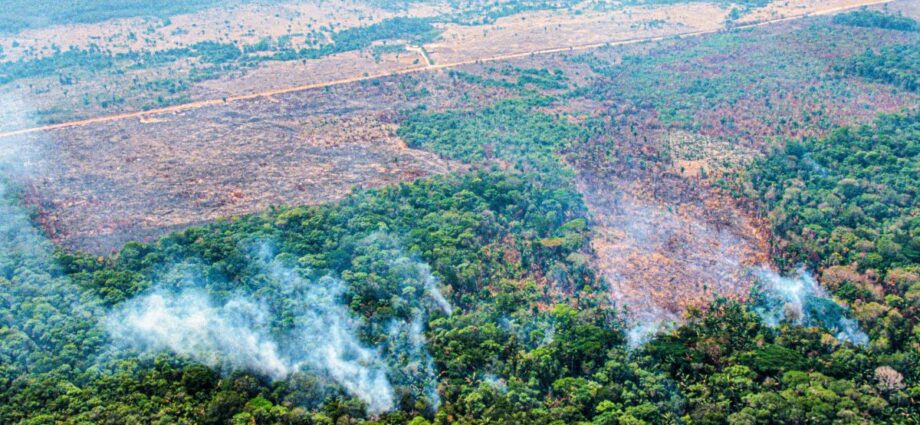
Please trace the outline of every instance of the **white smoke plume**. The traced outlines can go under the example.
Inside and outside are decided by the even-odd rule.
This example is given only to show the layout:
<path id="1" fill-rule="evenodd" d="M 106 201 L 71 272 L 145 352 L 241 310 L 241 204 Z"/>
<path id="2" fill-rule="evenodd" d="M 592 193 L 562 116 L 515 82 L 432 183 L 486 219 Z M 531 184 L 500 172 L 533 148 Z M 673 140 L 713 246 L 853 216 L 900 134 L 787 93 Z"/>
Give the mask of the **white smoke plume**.
<path id="1" fill-rule="evenodd" d="M 314 282 L 304 279 L 299 272 L 273 260 L 260 264 L 270 278 L 267 289 L 284 304 L 272 309 L 268 301 L 249 295 L 237 294 L 220 303 L 203 289 L 196 287 L 173 291 L 160 287 L 123 305 L 109 315 L 106 321 L 108 331 L 116 343 L 150 353 L 166 351 L 185 356 L 211 367 L 226 370 L 249 370 L 277 380 L 286 378 L 293 373 L 303 371 L 326 377 L 366 403 L 369 414 L 378 414 L 394 408 L 394 391 L 388 379 L 386 366 L 378 351 L 365 346 L 356 336 L 360 323 L 340 300 L 345 290 L 345 283 L 331 277 L 323 277 Z M 284 331 L 272 332 L 272 326 L 282 316 L 292 321 Z M 192 286 L 195 279 L 187 279 Z"/>
<path id="2" fill-rule="evenodd" d="M 314 373 L 327 378 L 367 404 L 368 414 L 378 414 L 395 408 L 395 385 L 408 387 L 416 394 L 424 395 L 435 410 L 438 406 L 437 377 L 423 334 L 428 312 L 422 305 L 400 293 L 401 302 L 414 306 L 411 320 L 395 320 L 382 328 L 384 338 L 377 348 L 364 344 L 357 336 L 366 324 L 355 316 L 342 300 L 348 286 L 342 280 L 327 276 L 312 281 L 302 277 L 308 273 L 285 265 L 274 255 L 270 243 L 260 243 L 253 264 L 261 273 L 257 292 L 268 297 L 237 293 L 221 298 L 204 289 L 207 283 L 185 264 L 176 267 L 152 290 L 124 304 L 108 315 L 106 327 L 117 346 L 128 346 L 146 353 L 171 352 L 220 370 L 249 370 L 278 381 L 298 372 Z M 423 288 L 436 307 L 449 314 L 453 308 L 438 290 L 437 281 L 427 265 L 400 254 L 395 256 L 383 256 L 385 271 L 403 279 L 406 285 Z M 380 234 L 364 242 L 376 248 L 381 244 L 400 252 L 394 238 Z M 390 254 L 396 251 L 370 249 L 375 254 Z"/>
<path id="3" fill-rule="evenodd" d="M 805 326 L 819 326 L 835 333 L 837 339 L 863 346 L 868 343 L 868 335 L 859 329 L 857 321 L 846 317 L 847 309 L 834 302 L 826 292 L 806 270 L 800 269 L 796 276 L 785 277 L 769 269 L 763 267 L 754 271 L 761 284 L 762 296 L 755 308 L 766 324 L 773 327 L 779 326 L 781 322 L 786 321 Z"/>
<path id="4" fill-rule="evenodd" d="M 302 273 L 268 257 L 255 261 L 269 282 L 263 289 L 271 298 L 245 293 L 215 293 L 212 286 L 222 286 L 180 269 L 168 284 L 160 282 L 154 288 L 107 312 L 98 299 L 72 284 L 55 261 L 53 244 L 33 223 L 29 210 L 21 206 L 12 188 L 41 173 L 43 157 L 39 152 L 51 146 L 49 133 L 11 138 L 0 138 L 0 331 L 5 339 L 16 342 L 0 352 L 3 362 L 22 372 L 34 371 L 32 359 L 47 359 L 67 345 L 74 345 L 80 353 L 94 353 L 80 361 L 102 367 L 100 359 L 130 354 L 121 350 L 128 347 L 146 353 L 171 352 L 221 370 L 249 370 L 273 379 L 282 379 L 300 371 L 324 377 L 366 403 L 368 412 L 374 415 L 394 408 L 395 396 L 389 375 L 393 365 L 408 364 L 421 378 L 412 377 L 437 406 L 436 377 L 424 341 L 425 311 L 421 311 L 413 321 L 398 321 L 381 347 L 370 347 L 356 336 L 363 324 L 341 300 L 346 284 L 329 276 L 309 282 Z M 451 308 L 426 264 L 399 257 L 392 264 L 420 282 L 437 306 L 449 314 Z M 17 116 L 16 127 L 32 127 L 26 108 L 8 98 L 0 99 L 0 113 Z M 98 356 L 106 331 L 114 342 L 103 357 Z M 57 366 L 43 360 L 35 365 L 45 371 Z M 382 350 L 393 346 L 384 359 Z"/>
<path id="5" fill-rule="evenodd" d="M 482 382 L 490 386 L 495 389 L 502 394 L 508 394 L 508 386 L 505 380 L 500 378 L 496 375 L 492 373 L 487 373 L 482 377 Z"/>
<path id="6" fill-rule="evenodd" d="M 387 358 L 396 380 L 401 385 L 412 386 L 415 393 L 426 395 L 431 412 L 437 411 L 440 404 L 440 396 L 437 390 L 437 381 L 436 370 L 432 359 L 427 350 L 427 341 L 424 334 L 425 315 L 419 310 L 411 322 L 399 321 L 393 322 L 390 327 L 387 340 Z"/>
<path id="7" fill-rule="evenodd" d="M 294 322 L 293 330 L 284 337 L 285 350 L 290 358 L 294 370 L 307 369 L 328 375 L 351 394 L 366 402 L 369 414 L 378 414 L 394 408 L 394 392 L 387 376 L 387 368 L 378 351 L 364 346 L 358 338 L 357 333 L 360 323 L 346 306 L 341 303 L 341 297 L 347 288 L 342 281 L 331 277 L 323 277 L 314 283 L 303 279 L 297 271 L 287 268 L 277 261 L 273 261 L 268 266 L 281 298 L 286 301 Z"/>
<path id="8" fill-rule="evenodd" d="M 389 260 L 386 263 L 391 271 L 399 275 L 405 280 L 407 285 L 415 283 L 420 283 L 426 294 L 436 304 L 439 309 L 448 315 L 452 314 L 454 308 L 440 290 L 440 280 L 432 274 L 430 267 L 427 263 L 411 258 L 404 252 L 398 239 L 387 233 L 380 231 L 372 234 L 363 240 L 363 246 L 369 250 L 373 249 L 373 254 L 388 256 Z"/>
<path id="9" fill-rule="evenodd" d="M 626 333 L 628 349 L 632 350 L 640 347 L 660 333 L 674 328 L 678 322 L 678 318 L 672 313 L 659 308 L 649 307 L 640 312 L 634 314 L 629 317 L 629 326 Z"/>
<path id="10" fill-rule="evenodd" d="M 0 350 L 0 359 L 10 366 L 25 371 L 42 371 L 56 367 L 57 363 L 48 362 L 47 358 L 56 358 L 56 353 L 68 344 L 84 353 L 94 352 L 94 318 L 98 316 L 98 300 L 81 296 L 82 292 L 67 278 L 63 276 L 53 254 L 54 246 L 42 231 L 33 224 L 30 211 L 23 206 L 17 190 L 28 177 L 40 174 L 41 142 L 37 136 L 28 136 L 0 138 L 0 331 L 4 338 L 17 344 L 0 344 L 10 350 Z M 10 96 L 2 96 L 0 100 L 0 113 L 12 126 L 29 127 L 34 124 L 28 105 Z M 90 362 L 89 357 L 81 360 Z M 36 362 L 32 359 L 45 359 Z"/>
<path id="11" fill-rule="evenodd" d="M 270 336 L 268 313 L 265 306 L 239 296 L 218 306 L 202 289 L 188 289 L 176 294 L 161 290 L 133 300 L 108 317 L 107 326 L 109 331 L 117 341 L 129 341 L 134 345 L 153 352 L 169 351 L 188 357 L 213 368 L 230 367 L 236 369 L 250 369 L 275 379 L 281 379 L 292 371 L 287 361 L 281 357 L 276 344 Z"/>
<path id="12" fill-rule="evenodd" d="M 391 276 L 400 281 L 400 287 L 404 289 L 413 288 L 408 292 L 400 290 L 398 300 L 400 304 L 411 306 L 411 320 L 396 320 L 389 324 L 387 331 L 388 337 L 385 346 L 385 356 L 390 366 L 394 382 L 412 389 L 415 394 L 424 395 L 431 410 L 436 411 L 440 403 L 440 397 L 437 390 L 437 377 L 433 361 L 427 350 L 427 342 L 424 335 L 424 326 L 432 310 L 437 309 L 450 316 L 454 308 L 440 290 L 440 281 L 432 272 L 428 264 L 406 254 L 402 244 L 394 235 L 378 230 L 362 240 L 358 250 L 360 256 L 363 260 L 378 265 L 375 271 L 380 274 Z M 425 298 L 415 297 L 416 289 L 423 291 Z"/>
<path id="13" fill-rule="evenodd" d="M 437 304 L 442 311 L 448 315 L 452 314 L 453 310 L 453 306 L 450 303 L 443 295 L 438 287 L 439 282 L 430 271 L 430 267 L 426 264 L 422 263 L 423 268 L 422 270 L 425 275 L 425 287 L 427 292 Z"/>

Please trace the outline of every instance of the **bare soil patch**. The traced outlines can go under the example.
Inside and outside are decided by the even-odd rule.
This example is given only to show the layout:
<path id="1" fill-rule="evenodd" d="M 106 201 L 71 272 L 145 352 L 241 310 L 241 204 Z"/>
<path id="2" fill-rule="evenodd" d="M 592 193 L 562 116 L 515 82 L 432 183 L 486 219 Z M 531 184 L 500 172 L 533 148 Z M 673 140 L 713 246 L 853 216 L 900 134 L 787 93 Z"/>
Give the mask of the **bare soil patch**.
<path id="1" fill-rule="evenodd" d="M 425 45 L 436 63 L 459 62 L 479 58 L 539 50 L 667 35 L 685 32 L 714 29 L 720 27 L 728 13 L 726 9 L 706 3 L 694 3 L 685 5 L 650 7 L 630 7 L 612 11 L 595 11 L 589 8 L 575 9 L 580 12 L 556 11 L 545 11 L 524 13 L 498 19 L 494 24 L 476 26 L 446 25 L 441 40 Z"/>
<path id="2" fill-rule="evenodd" d="M 672 177 L 653 183 L 646 180 L 595 178 L 583 175 L 579 183 L 595 222 L 592 247 L 596 255 L 596 265 L 610 287 L 612 299 L 634 317 L 644 319 L 643 315 L 668 316 L 676 320 L 689 307 L 704 308 L 716 297 L 744 300 L 754 282 L 749 268 L 768 262 L 768 247 L 765 236 L 753 222 L 733 206 L 727 199 L 680 178 Z"/>
<path id="3" fill-rule="evenodd" d="M 389 123 L 387 104 L 397 103 L 399 91 L 392 80 L 379 85 L 351 86 L 336 92 L 319 90 L 187 111 L 67 129 L 20 138 L 16 143 L 32 143 L 40 153 L 37 167 L 42 173 L 29 182 L 30 201 L 41 210 L 40 220 L 55 242 L 67 247 L 105 255 L 130 240 L 147 240 L 185 226 L 261 211 L 272 205 L 314 204 L 338 200 L 356 188 L 375 187 L 449 171 L 451 165 L 431 153 L 410 149 L 394 134 L 395 126 Z M 364 91 L 365 96 L 355 98 L 354 94 Z"/>
<path id="4" fill-rule="evenodd" d="M 202 100 L 209 96 L 230 97 L 313 83 L 331 83 L 371 75 L 393 74 L 424 67 L 426 61 L 403 54 L 387 54 L 379 59 L 366 50 L 312 60 L 264 63 L 253 69 L 235 68 L 231 71 L 221 71 L 217 79 L 174 89 L 169 84 L 190 79 L 194 65 L 186 59 L 163 66 L 115 72 L 106 71 L 68 75 L 76 81 L 63 85 L 58 76 L 18 80 L 0 87 L 0 95 L 30 100 L 41 124 L 84 120 L 98 115 L 112 115 Z M 16 48 L 12 39 L 0 40 L 8 59 L 26 54 L 40 56 L 51 54 L 55 45 L 61 47 L 59 34 L 69 34 L 67 46 L 85 47 L 95 43 L 110 51 L 146 50 L 153 51 L 204 41 L 231 42 L 242 45 L 255 43 L 266 37 L 284 37 L 294 48 L 309 47 L 312 39 L 346 28 L 370 24 L 397 15 L 393 11 L 373 9 L 353 0 L 337 0 L 320 4 L 290 3 L 239 6 L 228 10 L 233 19 L 227 19 L 221 8 L 175 17 L 168 22 L 139 19 L 115 20 L 96 24 L 61 26 L 28 31 L 13 37 L 24 38 Z M 725 26 L 730 9 L 704 2 L 677 5 L 617 7 L 610 10 L 596 10 L 592 1 L 570 10 L 528 12 L 501 18 L 492 24 L 478 25 L 445 24 L 441 39 L 423 46 L 435 68 L 458 66 L 475 62 L 499 60 L 557 49 L 582 49 L 607 43 L 623 43 L 678 35 L 717 31 Z M 863 5 L 879 4 L 879 0 L 835 0 L 828 2 L 800 0 L 774 3 L 737 22 L 744 24 L 792 16 L 829 13 Z M 397 14 L 417 17 L 436 16 L 449 10 L 443 6 L 414 8 Z M 12 129 L 2 120 L 0 131 Z"/>
<path id="5" fill-rule="evenodd" d="M 44 57 L 53 53 L 53 46 L 66 49 L 72 46 L 82 49 L 95 45 L 114 53 L 134 51 L 156 51 L 182 47 L 205 41 L 233 42 L 239 45 L 254 44 L 266 37 L 276 38 L 290 35 L 290 45 L 295 48 L 308 47 L 307 41 L 315 38 L 311 33 L 326 34 L 333 28 L 337 30 L 372 24 L 396 15 L 394 12 L 372 7 L 363 2 L 352 0 L 326 0 L 322 2 L 284 2 L 268 4 L 255 3 L 208 9 L 199 12 L 175 16 L 165 20 L 157 18 L 138 18 L 116 19 L 97 23 L 62 25 L 24 31 L 18 34 L 0 36 L 0 43 L 6 56 L 5 60 L 17 60 L 24 57 Z M 412 9 L 413 16 L 429 16 L 437 12 L 430 6 Z M 66 34 L 66 42 L 62 41 L 62 34 Z"/>
<path id="6" fill-rule="evenodd" d="M 338 79 L 359 78 L 366 75 L 374 75 L 401 69 L 419 68 L 424 66 L 423 58 L 417 52 L 409 51 L 380 55 L 379 60 L 363 50 L 338 54 L 315 60 L 284 62 L 267 62 L 240 75 L 230 75 L 223 78 L 201 82 L 192 87 L 191 98 L 195 100 L 211 99 L 216 97 L 237 95 L 243 93 L 253 93 L 285 87 L 321 83 Z"/>
<path id="7" fill-rule="evenodd" d="M 775 1 L 762 8 L 755 9 L 738 20 L 739 23 L 750 23 L 791 17 L 805 15 L 816 15 L 832 13 L 856 7 L 888 3 L 890 1 L 870 0 L 785 0 L 783 1 Z"/>

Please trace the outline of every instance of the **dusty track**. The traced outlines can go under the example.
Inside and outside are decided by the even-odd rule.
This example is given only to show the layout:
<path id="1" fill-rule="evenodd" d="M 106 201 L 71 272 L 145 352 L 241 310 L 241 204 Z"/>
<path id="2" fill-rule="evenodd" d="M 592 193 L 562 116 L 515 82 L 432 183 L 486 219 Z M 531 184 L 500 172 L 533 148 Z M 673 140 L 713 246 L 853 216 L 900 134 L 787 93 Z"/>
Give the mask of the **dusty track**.
<path id="1" fill-rule="evenodd" d="M 536 50 L 486 57 L 463 61 L 431 65 L 425 57 L 429 65 L 401 69 L 369 75 L 276 89 L 260 92 L 217 99 L 199 101 L 150 110 L 112 115 L 5 132 L 0 133 L 0 138 L 108 122 L 136 118 L 142 119 L 149 116 L 172 113 L 235 102 L 275 96 L 289 93 L 340 85 L 399 75 L 452 68 L 479 63 L 500 61 L 531 56 L 592 49 L 609 46 L 615 46 L 657 41 L 673 38 L 701 36 L 731 29 L 743 29 L 763 26 L 815 16 L 827 15 L 862 7 L 889 3 L 895 0 L 864 1 L 859 4 L 839 7 L 780 18 L 710 30 L 695 31 L 661 36 L 626 39 L 605 42 Z"/>
<path id="2" fill-rule="evenodd" d="M 429 67 L 433 66 L 433 63 L 424 47 L 414 46 L 407 46 L 407 51 L 414 52 L 418 54 L 421 60 L 425 62 L 425 67 Z"/>

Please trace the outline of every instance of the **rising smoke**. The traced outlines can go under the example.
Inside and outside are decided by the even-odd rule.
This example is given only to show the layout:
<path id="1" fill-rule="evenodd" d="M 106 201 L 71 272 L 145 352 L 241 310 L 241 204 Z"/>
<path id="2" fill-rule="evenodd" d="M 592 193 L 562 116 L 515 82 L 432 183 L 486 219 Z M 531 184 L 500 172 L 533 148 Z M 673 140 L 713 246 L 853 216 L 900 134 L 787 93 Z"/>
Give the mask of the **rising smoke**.
<path id="1" fill-rule="evenodd" d="M 628 348 L 632 350 L 640 347 L 651 340 L 658 334 L 672 329 L 677 326 L 678 318 L 675 314 L 656 307 L 648 307 L 630 316 L 630 325 L 627 330 L 626 335 Z"/>
<path id="2" fill-rule="evenodd" d="M 25 372 L 42 372 L 55 368 L 62 360 L 58 355 L 65 346 L 83 353 L 93 353 L 96 339 L 95 320 L 99 315 L 98 301 L 82 293 L 61 271 L 53 256 L 54 247 L 41 230 L 33 225 L 30 212 L 21 205 L 20 193 L 13 188 L 28 177 L 40 173 L 38 164 L 41 160 L 39 140 L 32 137 L 0 138 L 0 333 L 4 343 L 0 345 L 0 358 L 6 366 Z M 0 98 L 0 113 L 18 128 L 33 126 L 30 113 L 23 103 L 7 96 Z M 81 358 L 76 363 L 93 362 L 91 358 Z M 81 364 L 70 364 L 77 367 Z"/>
<path id="3" fill-rule="evenodd" d="M 448 315 L 452 314 L 453 308 L 439 288 L 440 282 L 432 273 L 429 265 L 410 256 L 405 253 L 399 240 L 389 233 L 378 231 L 365 238 L 362 242 L 360 249 L 364 255 L 369 256 L 381 264 L 386 264 L 387 272 L 399 276 L 404 282 L 404 286 L 416 287 L 420 286 L 424 292 L 435 304 L 440 310 Z"/>
<path id="4" fill-rule="evenodd" d="M 764 266 L 752 270 L 759 283 L 753 301 L 753 308 L 769 327 L 778 327 L 783 321 L 802 326 L 815 326 L 824 328 L 835 334 L 837 339 L 862 346 L 866 345 L 869 340 L 868 335 L 861 331 L 856 320 L 847 317 L 847 309 L 836 303 L 816 281 L 812 275 L 803 269 L 798 271 L 796 276 L 784 277 Z M 645 344 L 661 332 L 674 328 L 680 320 L 674 314 L 660 309 L 646 307 L 645 309 L 630 316 L 629 325 L 626 335 L 629 348 L 634 349 Z"/>
<path id="5" fill-rule="evenodd" d="M 291 373 L 292 367 L 286 359 L 282 358 L 277 345 L 270 335 L 270 321 L 266 306 L 244 297 L 236 297 L 218 305 L 204 290 L 196 288 L 174 293 L 160 289 L 127 303 L 107 317 L 107 327 L 116 342 L 131 344 L 152 352 L 169 351 L 192 358 L 213 368 L 249 369 L 275 379 L 281 379 Z"/>
<path id="6" fill-rule="evenodd" d="M 164 351 L 175 353 L 221 370 L 249 370 L 277 380 L 299 372 L 313 373 L 341 386 L 345 391 L 365 402 L 369 413 L 378 414 L 395 408 L 395 386 L 406 387 L 410 392 L 423 396 L 435 410 L 439 401 L 433 363 L 427 352 L 424 330 L 427 314 L 424 308 L 416 308 L 409 320 L 394 320 L 386 326 L 382 341 L 376 347 L 363 343 L 358 337 L 369 325 L 356 317 L 342 300 L 348 286 L 341 280 L 328 275 L 312 281 L 302 277 L 310 273 L 286 265 L 272 254 L 271 244 L 261 243 L 253 261 L 263 278 L 258 293 L 268 295 L 261 297 L 251 294 L 237 293 L 220 300 L 207 292 L 199 275 L 189 275 L 178 285 L 159 285 L 153 290 L 123 305 L 107 317 L 107 328 L 116 344 L 151 354 Z M 387 267 L 424 287 L 436 305 L 447 313 L 453 309 L 440 292 L 428 266 L 403 256 L 394 256 L 387 263 Z M 365 244 L 394 243 L 394 238 L 374 234 Z"/>
<path id="7" fill-rule="evenodd" d="M 389 276 L 393 280 L 400 282 L 399 290 L 394 290 L 394 305 L 407 306 L 411 312 L 409 316 L 402 319 L 393 319 L 384 328 L 388 336 L 383 345 L 383 351 L 390 367 L 390 375 L 395 385 L 410 389 L 412 393 L 424 396 L 431 410 L 436 411 L 440 402 L 440 397 L 437 391 L 437 373 L 432 359 L 427 350 L 424 329 L 430 315 L 436 310 L 448 315 L 453 312 L 453 307 L 440 289 L 440 281 L 432 272 L 428 264 L 406 253 L 400 240 L 388 232 L 378 231 L 363 239 L 356 251 L 358 264 L 368 262 L 376 265 L 373 271 L 382 276 Z M 420 292 L 424 297 L 414 296 Z"/>
<path id="8" fill-rule="evenodd" d="M 435 410 L 439 400 L 436 375 L 423 333 L 430 313 L 435 308 L 449 315 L 453 308 L 439 289 L 439 282 L 426 264 L 402 253 L 390 256 L 385 266 L 425 293 L 428 303 L 398 293 L 405 303 L 413 305 L 410 317 L 392 320 L 376 338 L 366 332 L 369 325 L 355 315 L 342 299 L 349 286 L 344 281 L 330 276 L 306 280 L 307 271 L 291 267 L 274 258 L 267 249 L 254 257 L 252 266 L 260 271 L 260 283 L 267 283 L 254 292 L 225 290 L 234 286 L 226 282 L 209 282 L 205 273 L 196 273 L 194 262 L 167 267 L 170 276 L 136 297 L 109 311 L 92 293 L 81 290 L 68 279 L 55 260 L 53 243 L 36 227 L 14 188 L 41 173 L 41 149 L 51 144 L 28 136 L 0 139 L 0 331 L 5 344 L 0 344 L 0 358 L 13 374 L 48 371 L 57 367 L 59 358 L 76 372 L 95 365 L 98 372 L 105 369 L 106 360 L 133 354 L 173 353 L 223 371 L 246 370 L 277 380 L 298 373 L 313 373 L 365 402 L 371 415 L 395 408 L 396 388 L 404 387 L 426 400 Z M 34 126 L 24 108 L 7 98 L 0 100 L 0 109 L 5 115 L 15 111 L 17 128 Z M 365 244 L 382 244 L 397 250 L 399 241 L 387 234 L 374 234 Z M 57 356 L 67 346 L 87 356 L 77 360 Z M 106 333 L 112 344 L 106 349 Z"/>
<path id="9" fill-rule="evenodd" d="M 392 409 L 394 405 L 394 395 L 392 386 L 388 380 L 386 364 L 377 350 L 365 346 L 357 337 L 361 323 L 341 301 L 347 288 L 341 280 L 326 276 L 315 282 L 309 282 L 301 277 L 301 272 L 287 267 L 276 259 L 265 263 L 265 268 L 277 286 L 273 288 L 286 304 L 285 309 L 293 320 L 293 330 L 281 338 L 295 370 L 303 368 L 327 375 L 349 392 L 367 403 L 369 413 L 376 414 Z"/>
<path id="10" fill-rule="evenodd" d="M 754 271 L 760 282 L 760 293 L 755 296 L 755 310 L 769 326 L 776 327 L 785 321 L 804 326 L 816 326 L 821 327 L 835 334 L 837 339 L 863 346 L 868 343 L 869 338 L 859 327 L 857 321 L 846 317 L 847 309 L 834 302 L 816 281 L 813 276 L 802 268 L 795 276 L 784 277 L 767 268 L 761 268 Z"/>
<path id="11" fill-rule="evenodd" d="M 350 394 L 366 402 L 368 413 L 375 414 L 392 409 L 394 405 L 394 391 L 387 377 L 385 363 L 377 351 L 360 342 L 356 336 L 360 323 L 342 303 L 340 299 L 346 288 L 342 281 L 328 276 L 312 282 L 301 277 L 301 273 L 273 260 L 259 264 L 269 277 L 269 287 L 262 290 L 278 300 L 273 308 L 271 301 L 253 295 L 237 294 L 224 301 L 217 300 L 200 287 L 177 290 L 160 287 L 125 304 L 108 316 L 107 327 L 115 343 L 150 353 L 166 351 L 185 356 L 212 367 L 224 370 L 248 370 L 276 379 L 285 379 L 293 373 L 303 371 L 317 374 L 341 386 Z M 290 324 L 281 332 L 273 332 L 272 328 L 282 316 Z M 190 279 L 190 284 L 199 279 Z"/>
<path id="12" fill-rule="evenodd" d="M 421 312 L 417 312 L 416 316 L 410 322 L 400 321 L 395 321 L 391 323 L 387 339 L 385 343 L 385 350 L 393 381 L 401 386 L 410 388 L 411 392 L 425 397 L 432 412 L 436 411 L 440 404 L 440 396 L 437 390 L 437 376 L 433 361 L 427 350 L 423 327 L 426 322 L 425 318 Z"/>

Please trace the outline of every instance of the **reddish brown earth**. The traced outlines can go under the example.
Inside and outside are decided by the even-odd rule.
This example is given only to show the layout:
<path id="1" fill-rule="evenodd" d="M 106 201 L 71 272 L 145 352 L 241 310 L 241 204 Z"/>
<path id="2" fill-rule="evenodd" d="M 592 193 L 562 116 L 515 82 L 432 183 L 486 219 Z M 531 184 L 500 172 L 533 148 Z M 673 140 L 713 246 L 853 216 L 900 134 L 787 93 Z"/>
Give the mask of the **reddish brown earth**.
<path id="1" fill-rule="evenodd" d="M 769 261 L 766 234 L 756 222 L 742 213 L 726 198 L 675 177 L 660 180 L 657 185 L 646 180 L 604 179 L 582 176 L 579 187 L 585 195 L 595 226 L 591 245 L 596 257 L 595 263 L 609 285 L 613 300 L 622 308 L 636 315 L 662 315 L 676 319 L 689 307 L 704 307 L 715 297 L 745 299 L 754 281 L 748 270 Z"/>
<path id="2" fill-rule="evenodd" d="M 333 92 L 302 92 L 218 106 L 70 128 L 21 136 L 6 142 L 29 145 L 34 152 L 33 177 L 28 181 L 31 202 L 39 206 L 41 222 L 55 241 L 65 247 L 106 255 L 130 240 L 148 240 L 180 228 L 221 218 L 257 212 L 274 205 L 318 204 L 342 198 L 356 188 L 383 186 L 451 170 L 449 163 L 432 153 L 408 148 L 396 135 L 389 116 L 394 112 L 385 106 L 399 101 L 392 97 L 401 92 L 392 80 L 379 85 L 356 85 Z M 363 96 L 351 95 L 363 91 Z"/>

